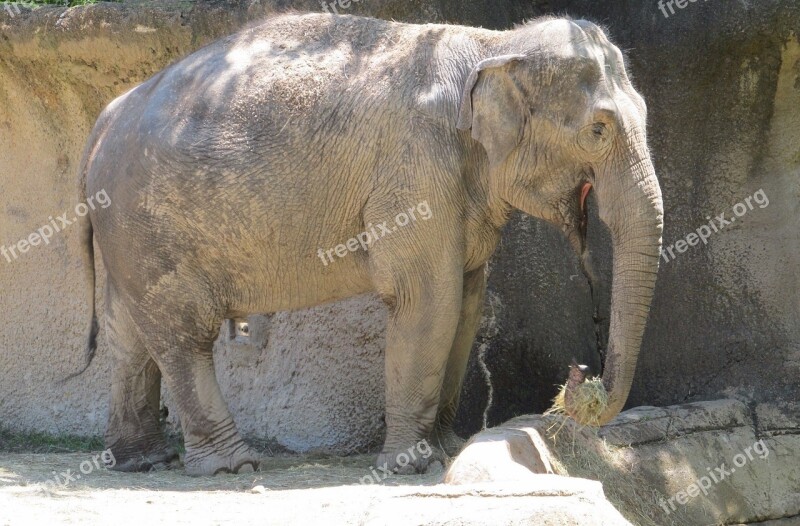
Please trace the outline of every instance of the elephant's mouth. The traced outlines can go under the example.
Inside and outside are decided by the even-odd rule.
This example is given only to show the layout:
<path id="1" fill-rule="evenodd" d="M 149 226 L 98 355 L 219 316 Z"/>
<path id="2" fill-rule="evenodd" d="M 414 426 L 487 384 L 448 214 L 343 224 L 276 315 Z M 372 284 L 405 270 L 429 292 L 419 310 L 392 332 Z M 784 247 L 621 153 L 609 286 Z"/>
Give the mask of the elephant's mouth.
<path id="1" fill-rule="evenodd" d="M 587 198 L 593 186 L 585 178 L 582 183 L 575 188 L 569 208 L 569 212 L 565 215 L 565 221 L 563 225 L 564 231 L 578 256 L 583 261 L 588 255 L 587 251 L 588 213 Z"/>

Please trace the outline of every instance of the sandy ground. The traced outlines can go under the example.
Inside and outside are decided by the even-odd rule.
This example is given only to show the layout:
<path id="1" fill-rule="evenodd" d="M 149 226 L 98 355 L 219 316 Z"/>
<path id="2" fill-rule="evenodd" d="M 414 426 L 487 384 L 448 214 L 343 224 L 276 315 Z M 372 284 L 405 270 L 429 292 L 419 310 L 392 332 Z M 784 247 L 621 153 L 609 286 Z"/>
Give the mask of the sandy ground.
<path id="1" fill-rule="evenodd" d="M 35 524 L 105 524 L 121 522 L 134 518 L 157 524 L 278 524 L 369 523 L 369 508 L 382 499 L 419 491 L 437 483 L 442 473 L 419 476 L 392 477 L 371 486 L 360 484 L 360 479 L 371 474 L 370 466 L 373 456 L 313 459 L 301 457 L 267 459 L 261 471 L 250 474 L 195 478 L 186 476 L 182 469 L 152 473 L 120 473 L 94 467 L 91 453 L 47 454 L 18 454 L 0 453 L 0 525 Z M 44 483 L 67 470 L 75 480 L 59 486 Z"/>
<path id="2" fill-rule="evenodd" d="M 92 467 L 92 453 L 0 453 L 0 526 L 53 524 L 82 525 L 128 524 L 211 525 L 340 525 L 495 525 L 499 524 L 571 526 L 601 524 L 616 526 L 628 523 L 605 501 L 600 483 L 544 474 L 515 484 L 483 483 L 461 486 L 439 484 L 443 471 L 415 476 L 392 476 L 373 484 L 360 483 L 361 479 L 371 475 L 372 455 L 328 458 L 294 457 L 275 457 L 264 459 L 262 471 L 247 474 L 194 478 L 185 475 L 182 468 L 152 473 L 120 473 Z M 63 472 L 76 479 L 64 485 L 45 484 L 56 476 L 64 480 Z"/>

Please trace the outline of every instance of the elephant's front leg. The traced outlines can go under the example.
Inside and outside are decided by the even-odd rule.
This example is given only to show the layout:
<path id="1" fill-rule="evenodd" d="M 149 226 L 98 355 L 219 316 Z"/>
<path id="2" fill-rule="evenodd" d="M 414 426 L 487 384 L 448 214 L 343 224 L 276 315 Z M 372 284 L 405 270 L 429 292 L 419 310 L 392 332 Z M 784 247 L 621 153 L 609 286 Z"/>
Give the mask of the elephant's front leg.
<path id="1" fill-rule="evenodd" d="M 461 311 L 457 329 L 449 355 L 443 383 L 433 437 L 433 445 L 442 449 L 449 456 L 456 456 L 466 441 L 452 431 L 459 402 L 460 395 L 469 357 L 480 323 L 486 287 L 485 265 L 464 274 Z"/>
<path id="2" fill-rule="evenodd" d="M 403 473 L 424 472 L 432 458 L 431 445 L 420 443 L 429 437 L 433 429 L 439 403 L 442 384 L 450 350 L 458 323 L 461 300 L 461 271 L 454 265 L 443 265 L 449 272 L 440 268 L 416 269 L 412 272 L 399 271 L 399 277 L 394 284 L 395 292 L 388 300 L 391 309 L 387 332 L 387 344 L 385 356 L 386 384 L 386 416 L 387 434 L 383 449 L 377 461 L 377 467 Z"/>

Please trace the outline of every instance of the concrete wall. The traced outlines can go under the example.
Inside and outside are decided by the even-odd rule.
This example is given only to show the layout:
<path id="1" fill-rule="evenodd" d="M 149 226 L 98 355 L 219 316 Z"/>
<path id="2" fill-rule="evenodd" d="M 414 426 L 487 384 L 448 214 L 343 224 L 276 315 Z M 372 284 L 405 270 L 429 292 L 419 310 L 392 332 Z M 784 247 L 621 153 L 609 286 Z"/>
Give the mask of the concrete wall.
<path id="1" fill-rule="evenodd" d="M 694 247 L 663 267 L 630 404 L 664 404 L 733 394 L 753 399 L 797 397 L 800 362 L 800 277 L 798 257 L 800 242 L 800 16 L 789 0 L 762 6 L 695 3 L 665 19 L 652 1 L 615 2 L 599 7 L 592 2 L 489 2 L 361 0 L 343 12 L 412 21 L 449 21 L 500 28 L 550 10 L 606 21 L 620 46 L 629 49 L 631 69 L 650 109 L 650 140 L 667 207 L 665 241 L 669 246 L 703 223 L 763 188 L 770 206 L 751 211 L 709 239 L 708 246 Z M 270 12 L 277 5 L 320 11 L 319 1 L 95 5 L 73 9 L 49 8 L 10 14 L 0 9 L 0 245 L 10 245 L 77 205 L 77 168 L 83 144 L 97 114 L 108 101 L 196 48 Z M 368 296 L 306 311 L 253 318 L 250 343 L 230 342 L 223 335 L 215 350 L 219 380 L 239 426 L 250 437 L 294 450 L 324 449 L 345 452 L 372 448 L 382 440 L 383 381 L 382 354 L 385 310 L 374 297 Z M 572 356 L 597 367 L 607 330 L 608 289 L 598 291 L 599 323 L 593 322 L 594 303 L 566 240 L 541 221 L 520 217 L 511 222 L 493 262 L 484 325 L 473 354 L 484 353 L 493 393 L 489 424 L 546 407 Z M 10 262 L 0 258 L 0 425 L 17 429 L 88 435 L 102 433 L 107 409 L 109 354 L 102 344 L 90 370 L 64 385 L 58 381 L 81 366 L 86 314 L 75 232 L 68 227 L 45 246 L 38 246 Z M 472 433 L 481 426 L 489 392 L 485 370 L 472 360 L 460 416 L 461 430 Z M 598 273 L 608 281 L 610 258 L 606 234 L 594 217 L 590 229 Z"/>

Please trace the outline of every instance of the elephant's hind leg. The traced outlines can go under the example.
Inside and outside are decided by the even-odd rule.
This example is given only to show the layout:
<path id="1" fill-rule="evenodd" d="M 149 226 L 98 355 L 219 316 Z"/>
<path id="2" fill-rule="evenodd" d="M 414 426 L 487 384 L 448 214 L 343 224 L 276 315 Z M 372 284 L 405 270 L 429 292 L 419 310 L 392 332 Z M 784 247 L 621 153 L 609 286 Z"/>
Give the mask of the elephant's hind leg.
<path id="1" fill-rule="evenodd" d="M 111 386 L 111 397 L 105 442 L 115 458 L 112 469 L 123 471 L 147 471 L 167 466 L 178 458 L 177 452 L 167 444 L 159 420 L 161 374 L 155 362 L 148 353 L 137 328 L 125 306 L 120 303 L 110 285 L 106 297 L 107 305 L 106 324 L 109 346 L 113 355 L 113 368 Z"/>
<path id="2" fill-rule="evenodd" d="M 197 476 L 258 470 L 259 457 L 241 438 L 222 395 L 216 378 L 212 353 L 213 344 L 218 336 L 223 317 L 208 313 L 208 306 L 214 303 L 210 297 L 198 297 L 196 287 L 181 285 L 159 296 L 169 298 L 169 304 L 163 303 L 149 311 L 153 333 L 152 354 L 164 376 L 166 384 L 175 400 L 183 431 L 186 451 L 184 462 L 187 474 Z"/>

